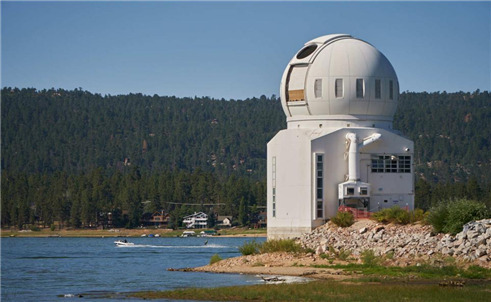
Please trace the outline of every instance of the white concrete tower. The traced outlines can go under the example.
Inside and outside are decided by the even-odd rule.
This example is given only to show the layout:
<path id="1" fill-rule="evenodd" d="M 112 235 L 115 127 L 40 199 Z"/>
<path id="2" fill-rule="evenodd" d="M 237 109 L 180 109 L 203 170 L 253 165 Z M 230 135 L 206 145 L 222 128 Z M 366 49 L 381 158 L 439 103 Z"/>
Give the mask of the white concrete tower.
<path id="1" fill-rule="evenodd" d="M 392 129 L 393 116 L 396 110 L 399 88 L 397 76 L 392 66 L 385 56 L 369 43 L 345 34 L 333 34 L 311 40 L 291 59 L 282 77 L 280 91 L 282 106 L 287 118 L 287 129 L 281 130 L 267 145 L 267 162 L 268 238 L 290 238 L 299 236 L 326 222 L 329 218 L 335 215 L 340 205 L 373 211 L 388 207 L 397 206 L 414 209 L 413 142 Z"/>

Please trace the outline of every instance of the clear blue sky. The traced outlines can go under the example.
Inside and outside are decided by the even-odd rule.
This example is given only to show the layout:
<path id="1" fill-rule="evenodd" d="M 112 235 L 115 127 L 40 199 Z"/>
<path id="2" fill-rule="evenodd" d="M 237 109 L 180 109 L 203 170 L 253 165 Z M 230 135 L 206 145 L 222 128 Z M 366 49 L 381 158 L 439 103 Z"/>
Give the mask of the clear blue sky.
<path id="1" fill-rule="evenodd" d="M 491 2 L 306 2 L 83 2 L 1 2 L 1 87 L 63 88 L 68 89 L 81 88 L 92 92 L 111 95 L 133 93 L 185 96 L 208 96 L 216 98 L 239 99 L 263 95 L 278 95 L 281 76 L 287 63 L 306 41 L 319 36 L 334 33 L 347 33 L 371 43 L 388 57 L 398 74 L 401 91 L 460 91 L 491 90 L 490 68 L 491 20 Z"/>

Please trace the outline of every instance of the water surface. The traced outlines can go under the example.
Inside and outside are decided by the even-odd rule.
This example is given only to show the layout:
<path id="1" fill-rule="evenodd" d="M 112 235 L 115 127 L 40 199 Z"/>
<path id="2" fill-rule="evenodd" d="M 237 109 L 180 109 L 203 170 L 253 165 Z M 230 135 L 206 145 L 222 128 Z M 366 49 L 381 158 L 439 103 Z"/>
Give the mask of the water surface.
<path id="1" fill-rule="evenodd" d="M 165 290 L 192 287 L 215 287 L 262 283 L 261 279 L 256 276 L 167 271 L 168 268 L 181 268 L 207 265 L 212 255 L 218 254 L 223 258 L 239 256 L 238 247 L 252 238 L 227 238 L 214 237 L 210 238 L 129 238 L 128 240 L 136 244 L 132 247 L 115 247 L 115 238 L 1 238 L 1 301 L 60 301 L 77 299 L 69 296 L 83 294 L 83 300 L 96 299 L 98 293 L 121 293 L 145 290 Z M 265 241 L 264 237 L 254 239 L 260 242 Z M 61 298 L 57 295 L 67 295 L 67 298 Z M 102 301 L 114 300 L 106 299 Z"/>

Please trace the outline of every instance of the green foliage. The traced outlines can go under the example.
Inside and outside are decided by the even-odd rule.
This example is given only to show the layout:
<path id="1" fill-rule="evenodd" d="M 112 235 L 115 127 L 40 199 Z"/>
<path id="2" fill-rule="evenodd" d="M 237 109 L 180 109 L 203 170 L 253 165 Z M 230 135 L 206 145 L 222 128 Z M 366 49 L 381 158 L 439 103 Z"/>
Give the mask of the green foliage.
<path id="1" fill-rule="evenodd" d="M 56 227 L 54 224 L 51 224 L 50 229 L 51 231 L 55 231 Z"/>
<path id="2" fill-rule="evenodd" d="M 351 226 L 354 222 L 354 217 L 352 213 L 350 212 L 346 212 L 338 211 L 336 215 L 330 219 L 335 224 L 340 227 L 347 227 Z"/>
<path id="3" fill-rule="evenodd" d="M 386 223 L 409 224 L 410 220 L 411 217 L 409 212 L 399 207 L 391 207 L 393 208 L 389 208 L 383 209 L 377 212 L 372 215 L 372 219 L 373 219 L 379 222 Z"/>
<path id="4" fill-rule="evenodd" d="M 426 218 L 427 214 L 427 213 L 423 212 L 425 211 L 421 209 L 415 209 L 415 210 L 410 212 L 410 222 L 413 223 L 417 222 L 422 221 L 424 222 Z"/>
<path id="5" fill-rule="evenodd" d="M 30 227 L 30 230 L 34 232 L 39 232 L 40 230 L 40 228 L 34 225 Z"/>
<path id="6" fill-rule="evenodd" d="M 261 253 L 284 252 L 300 253 L 305 252 L 305 249 L 298 243 L 294 241 L 296 240 L 290 239 L 280 239 L 276 240 L 269 240 L 265 242 L 261 245 L 259 249 Z"/>
<path id="7" fill-rule="evenodd" d="M 375 255 L 374 251 L 372 250 L 366 249 L 368 250 L 364 250 L 361 254 L 361 258 L 363 262 L 364 265 L 369 266 L 375 266 L 379 264 L 381 260 L 381 258 L 380 257 Z"/>
<path id="8" fill-rule="evenodd" d="M 479 266 L 474 265 L 470 265 L 465 271 L 460 273 L 463 278 L 476 279 L 487 279 L 491 278 L 491 269 L 487 269 Z"/>
<path id="9" fill-rule="evenodd" d="M 222 260 L 223 260 L 218 254 L 214 254 L 210 259 L 210 260 L 209 264 L 211 265 Z"/>
<path id="10" fill-rule="evenodd" d="M 241 216 L 241 222 L 254 221 L 258 206 L 266 205 L 266 143 L 281 129 L 285 129 L 285 120 L 279 99 L 274 96 L 247 99 L 242 101 L 211 99 L 207 97 L 183 98 L 136 94 L 104 96 L 79 89 L 72 90 L 56 89 L 42 90 L 5 87 L 1 91 L 2 100 L 1 121 L 2 168 L 1 183 L 1 223 L 3 227 L 37 224 L 43 227 L 49 226 L 56 221 L 61 227 L 89 227 L 107 221 L 107 213 L 112 212 L 113 227 L 136 227 L 141 225 L 141 216 L 150 211 L 163 209 L 171 214 L 171 227 L 178 228 L 182 223 L 182 216 L 207 209 L 201 206 L 175 204 L 188 202 L 205 204 L 224 203 L 220 208 L 221 215 Z M 437 204 L 437 200 L 455 197 L 486 201 L 491 208 L 491 165 L 488 160 L 491 149 L 491 129 L 488 125 L 491 112 L 489 92 L 401 93 L 393 126 L 416 142 L 414 161 L 416 175 L 421 175 L 416 184 L 416 205 L 425 210 Z M 153 201 L 147 206 L 141 205 L 148 200 Z"/>
<path id="11" fill-rule="evenodd" d="M 428 223 L 432 225 L 434 231 L 438 233 L 443 232 L 446 224 L 446 220 L 448 216 L 448 208 L 446 204 L 442 203 L 440 203 L 440 204 L 431 208 L 426 219 Z"/>
<path id="12" fill-rule="evenodd" d="M 246 242 L 241 246 L 239 248 L 239 252 L 243 255 L 251 255 L 258 254 L 261 246 L 262 245 L 254 240 Z"/>
<path id="13" fill-rule="evenodd" d="M 386 282 L 381 278 L 372 277 L 370 281 L 381 281 L 383 282 L 354 284 L 350 282 L 340 282 L 329 280 L 320 280 L 303 283 L 289 283 L 273 285 L 266 284 L 213 288 L 190 288 L 158 292 L 148 292 L 130 293 L 129 296 L 144 299 L 223 301 L 334 301 L 340 302 L 369 301 L 387 302 L 398 301 L 444 301 L 448 302 L 459 301 L 488 301 L 490 297 L 489 286 L 466 286 L 462 288 L 444 287 L 435 286 L 434 281 L 429 284 L 423 284 L 408 282 Z"/>
<path id="14" fill-rule="evenodd" d="M 350 255 L 351 255 L 351 251 L 348 250 L 340 249 L 338 253 L 337 254 L 338 259 L 343 260 L 343 261 L 347 260 Z"/>
<path id="15" fill-rule="evenodd" d="M 471 221 L 483 219 L 491 217 L 490 211 L 487 209 L 485 204 L 477 201 L 465 199 L 456 199 L 452 200 L 443 201 L 436 206 L 430 209 L 427 220 L 433 227 L 435 232 L 440 232 L 449 233 L 454 235 L 462 231 L 463 225 Z"/>
<path id="16" fill-rule="evenodd" d="M 277 240 L 269 240 L 263 243 L 259 243 L 254 240 L 246 242 L 241 246 L 239 247 L 239 251 L 243 255 L 251 255 L 261 253 L 285 252 L 298 253 L 304 253 L 308 251 L 302 247 L 302 246 L 291 239 L 281 239 Z"/>

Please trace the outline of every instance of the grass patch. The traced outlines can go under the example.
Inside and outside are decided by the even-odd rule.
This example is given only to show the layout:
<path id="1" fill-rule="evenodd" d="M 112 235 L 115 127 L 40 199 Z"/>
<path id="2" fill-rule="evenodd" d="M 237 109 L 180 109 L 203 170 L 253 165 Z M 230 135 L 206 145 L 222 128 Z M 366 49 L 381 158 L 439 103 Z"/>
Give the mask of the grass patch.
<path id="1" fill-rule="evenodd" d="M 218 254 L 214 254 L 210 259 L 210 260 L 209 264 L 211 265 L 220 261 L 223 260 Z"/>
<path id="2" fill-rule="evenodd" d="M 260 248 L 260 252 L 263 253 L 284 252 L 299 253 L 305 252 L 305 250 L 302 246 L 291 239 L 281 239 L 277 240 L 269 240 L 263 243 Z"/>
<path id="3" fill-rule="evenodd" d="M 240 253 L 243 255 L 251 255 L 258 254 L 259 252 L 259 248 L 261 247 L 261 243 L 259 243 L 254 240 L 246 242 L 243 245 L 238 248 Z"/>
<path id="4" fill-rule="evenodd" d="M 366 266 L 374 266 L 378 265 L 381 261 L 381 257 L 375 255 L 374 251 L 372 250 L 364 250 L 361 254 L 361 258 L 363 262 Z"/>
<path id="5" fill-rule="evenodd" d="M 284 252 L 297 253 L 304 253 L 308 251 L 302 247 L 302 246 L 291 239 L 281 239 L 277 240 L 269 240 L 263 243 L 259 243 L 254 240 L 245 243 L 239 247 L 239 251 L 243 255 L 252 255 L 262 253 Z"/>
<path id="6" fill-rule="evenodd" d="M 477 266 L 470 266 L 468 269 L 460 268 L 454 265 L 436 266 L 425 264 L 417 266 L 400 267 L 394 266 L 372 265 L 351 263 L 344 265 L 339 264 L 333 265 L 314 265 L 311 267 L 322 268 L 343 269 L 344 271 L 351 272 L 355 272 L 364 275 L 399 277 L 413 276 L 424 279 L 440 279 L 457 277 L 469 279 L 480 279 L 482 280 L 491 278 L 491 269 L 488 269 Z"/>
<path id="7" fill-rule="evenodd" d="M 339 301 L 442 301 L 450 302 L 457 301 L 491 301 L 491 292 L 488 285 L 474 286 L 466 286 L 462 288 L 440 287 L 434 284 L 428 285 L 398 284 L 389 283 L 375 284 L 362 287 L 363 283 L 348 284 L 324 280 L 299 284 L 258 285 L 248 286 L 240 286 L 217 288 L 184 289 L 162 292 L 144 292 L 131 294 L 132 297 L 151 299 L 176 299 L 216 301 Z"/>

